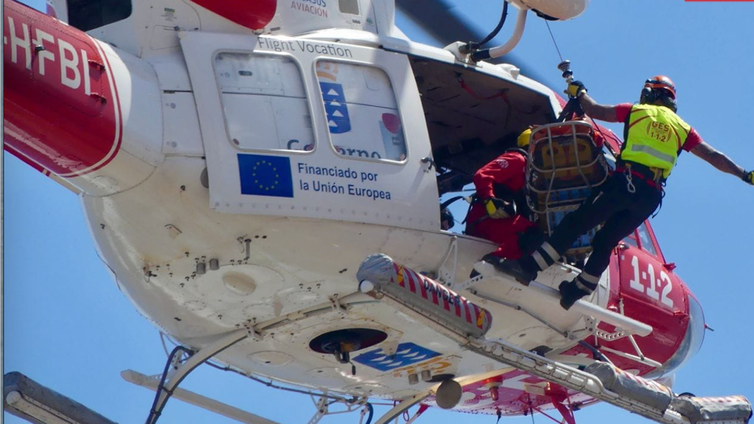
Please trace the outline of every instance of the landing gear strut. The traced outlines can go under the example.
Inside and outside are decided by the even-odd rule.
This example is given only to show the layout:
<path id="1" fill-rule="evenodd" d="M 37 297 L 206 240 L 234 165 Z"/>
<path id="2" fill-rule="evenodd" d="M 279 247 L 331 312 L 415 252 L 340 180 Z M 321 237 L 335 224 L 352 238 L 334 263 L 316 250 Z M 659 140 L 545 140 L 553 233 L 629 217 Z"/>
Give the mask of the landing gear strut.
<path id="1" fill-rule="evenodd" d="M 196 352 L 182 346 L 176 347 L 170 354 L 160 381 L 146 424 L 156 424 L 167 401 L 180 383 L 188 374 L 210 358 L 249 336 L 248 330 L 242 329 L 217 336 L 213 342 Z"/>

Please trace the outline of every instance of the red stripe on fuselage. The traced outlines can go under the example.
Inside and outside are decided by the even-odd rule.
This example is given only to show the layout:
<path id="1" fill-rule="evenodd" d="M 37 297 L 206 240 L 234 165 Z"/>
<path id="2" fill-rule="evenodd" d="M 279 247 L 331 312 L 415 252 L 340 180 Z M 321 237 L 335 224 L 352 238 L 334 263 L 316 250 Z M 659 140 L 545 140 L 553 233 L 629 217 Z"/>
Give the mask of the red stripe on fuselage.
<path id="1" fill-rule="evenodd" d="M 4 5 L 4 71 L 5 140 L 18 157 L 22 156 L 49 171 L 63 177 L 81 176 L 103 167 L 113 159 L 119 150 L 122 132 L 118 100 L 109 64 L 94 40 L 84 33 L 39 12 L 12 1 L 5 0 Z"/>
<path id="2" fill-rule="evenodd" d="M 264 28 L 274 17 L 277 7 L 277 0 L 257 0 L 253 1 L 243 0 L 193 0 L 193 2 L 231 21 L 243 26 L 256 30 Z"/>

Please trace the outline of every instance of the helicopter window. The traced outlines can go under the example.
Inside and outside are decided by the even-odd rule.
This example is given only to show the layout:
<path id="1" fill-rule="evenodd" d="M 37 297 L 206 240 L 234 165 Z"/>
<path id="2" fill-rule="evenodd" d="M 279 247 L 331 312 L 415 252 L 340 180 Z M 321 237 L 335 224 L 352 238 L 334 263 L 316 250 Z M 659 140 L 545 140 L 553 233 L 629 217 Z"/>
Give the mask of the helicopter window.
<path id="1" fill-rule="evenodd" d="M 630 234 L 622 240 L 622 242 L 628 245 L 638 248 L 638 244 L 636 240 L 635 233 L 633 232 Z"/>
<path id="2" fill-rule="evenodd" d="M 638 233 L 640 240 L 642 249 L 643 249 L 651 254 L 656 256 L 657 252 L 655 248 L 648 230 L 646 226 L 646 223 L 642 223 L 638 229 Z"/>
<path id="3" fill-rule="evenodd" d="M 67 5 L 69 21 L 70 25 L 83 31 L 87 31 L 97 28 L 128 18 L 132 12 L 131 0 L 68 0 Z"/>
<path id="4" fill-rule="evenodd" d="M 358 0 L 339 0 L 339 8 L 341 13 L 345 13 L 357 15 L 359 14 L 359 7 Z"/>
<path id="5" fill-rule="evenodd" d="M 215 76 L 219 86 L 228 135 L 232 144 L 241 150 L 281 150 L 310 151 L 314 149 L 314 136 L 310 110 L 300 68 L 292 58 L 284 55 L 264 55 L 234 52 L 219 52 L 214 59 Z"/>
<path id="6" fill-rule="evenodd" d="M 407 149 L 400 115 L 392 84 L 384 71 L 374 67 L 334 61 L 321 60 L 315 65 L 327 118 L 327 123 L 333 148 L 339 155 L 357 158 L 397 161 L 401 162 L 406 159 Z"/>

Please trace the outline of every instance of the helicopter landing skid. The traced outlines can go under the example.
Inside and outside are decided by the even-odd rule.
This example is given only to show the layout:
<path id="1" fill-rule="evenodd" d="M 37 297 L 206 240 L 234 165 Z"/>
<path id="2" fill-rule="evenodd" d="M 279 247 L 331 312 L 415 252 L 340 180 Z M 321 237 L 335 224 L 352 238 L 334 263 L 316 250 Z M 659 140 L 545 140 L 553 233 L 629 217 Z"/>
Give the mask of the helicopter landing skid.
<path id="1" fill-rule="evenodd" d="M 192 391 L 177 387 L 173 389 L 172 397 L 214 413 L 224 416 L 245 424 L 280 424 L 280 423 L 232 406 L 219 401 L 199 394 Z M 344 398 L 335 397 L 322 394 L 309 393 L 316 409 L 308 424 L 317 424 L 324 416 L 353 412 L 361 410 L 359 424 L 370 424 L 372 420 L 373 409 L 365 397 L 350 401 Z M 131 370 L 126 370 L 121 373 L 122 378 L 130 383 L 156 391 L 159 390 L 159 376 L 150 376 Z M 334 403 L 343 403 L 346 409 L 334 411 L 330 409 Z"/>
<path id="2" fill-rule="evenodd" d="M 246 424 L 279 424 L 279 423 L 234 407 L 177 386 L 192 371 L 218 353 L 247 338 L 252 330 L 241 329 L 216 336 L 209 344 L 196 352 L 183 346 L 177 346 L 169 355 L 164 372 L 160 375 L 150 376 L 131 370 L 122 371 L 121 376 L 125 381 L 156 391 L 155 399 L 146 422 L 148 424 L 156 424 L 166 403 L 171 396 L 204 409 Z M 361 409 L 361 424 L 368 413 L 366 424 L 371 424 L 373 410 L 366 397 L 357 397 L 350 399 L 338 396 L 327 395 L 327 392 L 319 393 L 306 392 L 301 390 L 276 386 L 271 383 L 264 383 L 269 387 L 310 395 L 316 409 L 308 424 L 317 424 L 324 416 L 353 412 Z M 345 404 L 345 410 L 330 411 L 330 407 L 335 403 Z M 246 375 L 256 381 L 262 380 Z"/>
<path id="3" fill-rule="evenodd" d="M 280 424 L 264 418 L 215 400 L 185 389 L 179 388 L 175 388 L 171 396 L 204 409 L 246 424 Z M 122 378 L 131 383 L 156 391 L 159 389 L 159 379 L 154 376 L 150 376 L 131 370 L 126 370 L 121 373 Z"/>
<path id="4" fill-rule="evenodd" d="M 414 405 L 418 404 L 434 393 L 431 391 L 427 391 L 404 399 L 387 412 L 374 423 L 377 424 L 385 424 L 398 417 Z M 421 405 L 419 411 L 405 424 L 409 424 L 416 420 L 426 409 L 425 405 Z"/>
<path id="5" fill-rule="evenodd" d="M 159 418 L 164 407 L 169 398 L 174 394 L 177 387 L 186 376 L 200 365 L 214 356 L 238 342 L 245 339 L 249 336 L 249 329 L 241 329 L 216 336 L 212 342 L 196 352 L 182 346 L 177 346 L 170 354 L 163 373 L 155 388 L 156 392 L 154 401 L 145 424 L 155 424 Z M 122 375 L 127 381 L 134 382 L 128 379 L 125 371 Z"/>

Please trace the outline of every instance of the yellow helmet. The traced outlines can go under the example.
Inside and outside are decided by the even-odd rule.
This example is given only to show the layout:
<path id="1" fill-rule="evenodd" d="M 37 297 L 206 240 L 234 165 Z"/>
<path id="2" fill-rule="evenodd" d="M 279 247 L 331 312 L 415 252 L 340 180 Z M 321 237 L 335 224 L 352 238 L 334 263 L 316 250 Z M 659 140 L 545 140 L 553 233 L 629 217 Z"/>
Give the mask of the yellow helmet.
<path id="1" fill-rule="evenodd" d="M 532 130 L 531 128 L 528 128 L 520 134 L 517 139 L 517 146 L 524 149 L 529 145 L 531 136 Z"/>

